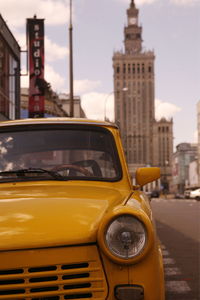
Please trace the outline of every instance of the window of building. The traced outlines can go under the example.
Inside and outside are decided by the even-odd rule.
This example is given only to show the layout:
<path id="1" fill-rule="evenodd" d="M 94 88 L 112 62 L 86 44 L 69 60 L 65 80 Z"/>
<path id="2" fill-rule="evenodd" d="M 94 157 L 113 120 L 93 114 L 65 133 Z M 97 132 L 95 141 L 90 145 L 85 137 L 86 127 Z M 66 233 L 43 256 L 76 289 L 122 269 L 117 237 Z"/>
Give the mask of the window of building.
<path id="1" fill-rule="evenodd" d="M 137 64 L 137 72 L 140 73 L 140 64 Z"/>
<path id="2" fill-rule="evenodd" d="M 149 73 L 153 72 L 152 71 L 152 68 L 150 64 L 148 68 Z"/>
<path id="3" fill-rule="evenodd" d="M 123 64 L 123 73 L 126 73 L 126 64 Z"/>
<path id="4" fill-rule="evenodd" d="M 135 73 L 135 64 L 132 64 L 132 71 L 134 75 Z"/>
<path id="5" fill-rule="evenodd" d="M 128 65 L 128 71 L 129 75 L 131 71 L 131 67 L 129 63 Z"/>
<path id="6" fill-rule="evenodd" d="M 120 73 L 120 66 L 117 66 L 116 69 L 116 73 Z"/>
<path id="7" fill-rule="evenodd" d="M 142 65 L 142 73 L 146 72 L 145 71 L 144 62 Z"/>
<path id="8" fill-rule="evenodd" d="M 2 41 L 0 41 L 0 88 L 4 89 L 5 85 L 5 76 L 3 76 L 5 72 L 5 47 Z"/>

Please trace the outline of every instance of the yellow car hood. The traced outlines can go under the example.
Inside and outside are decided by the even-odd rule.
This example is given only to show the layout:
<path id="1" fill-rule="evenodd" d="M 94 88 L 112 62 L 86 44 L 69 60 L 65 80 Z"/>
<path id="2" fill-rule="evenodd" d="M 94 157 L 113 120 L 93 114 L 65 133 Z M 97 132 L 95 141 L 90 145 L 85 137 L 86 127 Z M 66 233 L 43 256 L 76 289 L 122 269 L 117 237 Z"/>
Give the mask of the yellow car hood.
<path id="1" fill-rule="evenodd" d="M 57 183 L 52 182 L 43 184 L 39 183 L 13 184 L 6 185 L 0 187 L 0 250 L 5 250 L 64 245 L 91 243 L 96 241 L 96 235 L 99 223 L 106 212 L 116 205 L 120 204 L 127 196 L 127 192 L 122 192 L 118 190 L 104 186 L 95 185 L 91 186 L 86 183 L 81 186 L 75 183 Z"/>

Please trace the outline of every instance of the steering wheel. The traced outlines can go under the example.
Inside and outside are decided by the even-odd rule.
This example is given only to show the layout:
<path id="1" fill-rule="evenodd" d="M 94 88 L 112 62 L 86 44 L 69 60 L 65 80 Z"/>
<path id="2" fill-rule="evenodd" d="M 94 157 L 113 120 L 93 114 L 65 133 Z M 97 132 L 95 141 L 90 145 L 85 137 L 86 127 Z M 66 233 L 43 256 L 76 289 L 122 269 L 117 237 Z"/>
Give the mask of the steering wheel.
<path id="1" fill-rule="evenodd" d="M 93 174 L 89 171 L 83 167 L 78 165 L 68 164 L 61 164 L 63 165 L 59 165 L 52 168 L 51 171 L 58 171 L 56 172 L 64 170 L 69 169 L 80 172 L 81 173 L 86 176 L 93 176 Z"/>
<path id="2" fill-rule="evenodd" d="M 89 167 L 91 168 L 93 173 L 92 175 L 96 177 L 102 177 L 102 173 L 99 165 L 95 160 L 89 159 L 87 160 L 85 160 L 73 162 L 73 165 L 75 165 L 83 167 Z"/>

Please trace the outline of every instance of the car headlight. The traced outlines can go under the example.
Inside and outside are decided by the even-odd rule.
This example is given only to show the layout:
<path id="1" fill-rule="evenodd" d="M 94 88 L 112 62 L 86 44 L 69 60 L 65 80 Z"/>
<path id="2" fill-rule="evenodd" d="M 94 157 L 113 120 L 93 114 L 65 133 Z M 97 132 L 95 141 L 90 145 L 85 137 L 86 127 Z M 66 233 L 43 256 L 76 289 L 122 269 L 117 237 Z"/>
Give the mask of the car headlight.
<path id="1" fill-rule="evenodd" d="M 105 233 L 105 238 L 106 244 L 109 250 L 116 256 L 125 259 L 129 259 L 134 257 L 141 253 L 145 246 L 147 238 L 146 230 L 144 226 L 141 221 L 131 215 L 122 215 L 113 220 L 112 220 L 107 229 Z"/>
<path id="2" fill-rule="evenodd" d="M 122 264 L 133 264 L 141 260 L 151 249 L 155 242 L 155 234 L 152 223 L 148 215 L 144 211 L 140 210 L 133 210 L 128 207 L 123 206 L 115 209 L 106 215 L 104 217 L 99 227 L 98 234 L 98 243 L 100 248 L 105 255 L 109 258 L 117 263 Z"/>

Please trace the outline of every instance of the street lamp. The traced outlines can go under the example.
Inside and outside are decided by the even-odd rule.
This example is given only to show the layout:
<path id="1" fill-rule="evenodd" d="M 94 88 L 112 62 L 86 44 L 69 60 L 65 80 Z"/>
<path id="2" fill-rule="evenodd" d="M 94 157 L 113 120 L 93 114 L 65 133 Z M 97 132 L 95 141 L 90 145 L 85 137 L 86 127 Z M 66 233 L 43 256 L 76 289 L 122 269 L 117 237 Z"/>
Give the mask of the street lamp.
<path id="1" fill-rule="evenodd" d="M 74 101 L 73 90 L 73 48 L 72 33 L 73 29 L 72 22 L 72 0 L 70 0 L 70 11 L 69 28 L 69 83 L 70 91 L 69 95 L 70 105 L 70 117 L 73 117 L 74 115 L 74 106 L 73 99 Z"/>
<path id="2" fill-rule="evenodd" d="M 104 101 L 104 120 L 106 120 L 106 110 L 107 102 L 109 98 L 112 94 L 116 94 L 114 93 L 121 90 L 115 90 L 117 91 L 113 91 L 108 94 L 107 95 Z M 129 88 L 125 87 L 124 88 L 123 87 L 121 91 L 124 92 L 129 90 L 127 89 Z"/>

